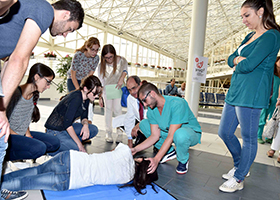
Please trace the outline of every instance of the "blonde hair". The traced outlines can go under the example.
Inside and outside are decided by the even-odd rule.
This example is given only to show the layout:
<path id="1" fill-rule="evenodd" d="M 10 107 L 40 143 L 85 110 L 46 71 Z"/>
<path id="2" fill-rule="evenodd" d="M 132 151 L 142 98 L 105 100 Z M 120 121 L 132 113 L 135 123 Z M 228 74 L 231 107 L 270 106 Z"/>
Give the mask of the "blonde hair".
<path id="1" fill-rule="evenodd" d="M 80 48 L 75 50 L 75 54 L 77 51 L 80 51 L 84 53 L 86 51 L 88 50 L 85 48 L 89 47 L 87 48 L 92 48 L 93 45 L 98 45 L 100 48 L 100 44 L 98 39 L 94 37 L 90 37 L 87 41 L 85 41 L 84 45 Z"/>

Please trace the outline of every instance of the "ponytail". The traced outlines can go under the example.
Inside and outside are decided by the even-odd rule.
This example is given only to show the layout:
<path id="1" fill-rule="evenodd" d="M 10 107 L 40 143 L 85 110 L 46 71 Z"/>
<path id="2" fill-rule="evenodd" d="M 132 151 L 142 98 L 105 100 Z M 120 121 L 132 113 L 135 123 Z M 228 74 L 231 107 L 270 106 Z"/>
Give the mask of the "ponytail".
<path id="1" fill-rule="evenodd" d="M 38 122 L 40 118 L 40 114 L 39 110 L 37 106 L 37 102 L 39 98 L 39 93 L 38 91 L 34 91 L 33 94 L 33 102 L 34 106 L 32 116 L 32 122 Z"/>

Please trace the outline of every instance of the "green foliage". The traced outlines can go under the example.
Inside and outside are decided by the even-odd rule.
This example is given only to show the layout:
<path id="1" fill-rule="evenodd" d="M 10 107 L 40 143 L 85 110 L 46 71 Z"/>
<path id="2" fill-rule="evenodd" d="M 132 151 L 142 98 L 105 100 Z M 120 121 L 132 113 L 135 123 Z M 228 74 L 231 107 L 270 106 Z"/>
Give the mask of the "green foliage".
<path id="1" fill-rule="evenodd" d="M 59 63 L 57 69 L 57 73 L 60 75 L 58 76 L 63 78 L 63 80 L 58 83 L 58 88 L 56 89 L 60 92 L 59 93 L 67 92 L 67 72 L 70 68 L 71 67 L 72 57 L 71 58 L 68 54 L 67 56 L 60 59 L 59 58 Z"/>

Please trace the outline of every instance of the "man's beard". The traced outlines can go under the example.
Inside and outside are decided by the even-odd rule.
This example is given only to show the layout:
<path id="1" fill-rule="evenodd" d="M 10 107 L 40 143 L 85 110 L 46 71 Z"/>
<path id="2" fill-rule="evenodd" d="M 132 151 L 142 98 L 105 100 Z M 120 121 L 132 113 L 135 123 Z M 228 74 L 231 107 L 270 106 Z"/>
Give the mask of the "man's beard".
<path id="1" fill-rule="evenodd" d="M 150 103 L 150 107 L 153 111 L 157 106 L 157 102 L 154 98 L 154 101 L 151 105 Z M 151 98 L 153 99 L 152 96 Z"/>

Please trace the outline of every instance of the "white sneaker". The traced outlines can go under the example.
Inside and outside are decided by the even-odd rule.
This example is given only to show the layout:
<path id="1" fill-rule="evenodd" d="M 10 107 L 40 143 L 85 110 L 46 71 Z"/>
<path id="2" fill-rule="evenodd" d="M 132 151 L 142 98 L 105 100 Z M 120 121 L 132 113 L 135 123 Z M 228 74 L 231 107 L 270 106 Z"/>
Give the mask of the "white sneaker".
<path id="1" fill-rule="evenodd" d="M 176 153 L 175 148 L 174 150 L 169 153 L 168 153 L 162 158 L 160 162 L 161 164 L 176 158 Z"/>
<path id="2" fill-rule="evenodd" d="M 233 167 L 227 174 L 223 174 L 222 177 L 223 179 L 228 180 L 232 177 L 233 177 L 235 172 L 237 168 L 235 167 Z M 251 176 L 250 175 L 250 172 L 248 172 L 246 176 L 247 177 Z"/>
<path id="3" fill-rule="evenodd" d="M 17 167 L 12 161 L 8 161 L 8 167 L 9 167 L 11 171 L 16 171 L 21 169 Z"/>
<path id="4" fill-rule="evenodd" d="M 41 164 L 45 163 L 46 162 L 52 158 L 53 157 L 47 154 L 46 155 L 42 155 L 42 156 L 36 159 L 36 163 Z"/>
<path id="5" fill-rule="evenodd" d="M 112 133 L 107 133 L 105 138 L 106 142 L 111 143 L 113 143 Z"/>
<path id="6" fill-rule="evenodd" d="M 244 181 L 243 181 L 239 183 L 232 177 L 231 178 L 222 184 L 219 188 L 219 190 L 220 190 L 224 192 L 234 192 L 238 190 L 242 190 L 244 187 Z"/>

